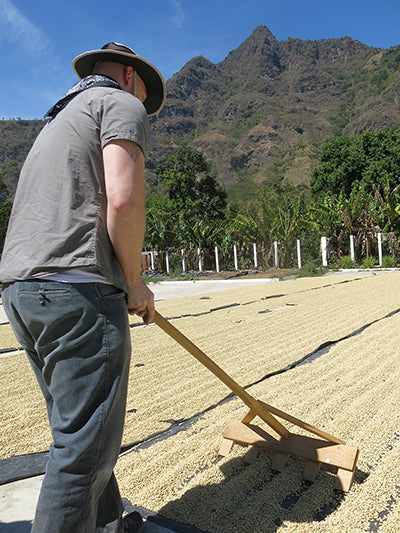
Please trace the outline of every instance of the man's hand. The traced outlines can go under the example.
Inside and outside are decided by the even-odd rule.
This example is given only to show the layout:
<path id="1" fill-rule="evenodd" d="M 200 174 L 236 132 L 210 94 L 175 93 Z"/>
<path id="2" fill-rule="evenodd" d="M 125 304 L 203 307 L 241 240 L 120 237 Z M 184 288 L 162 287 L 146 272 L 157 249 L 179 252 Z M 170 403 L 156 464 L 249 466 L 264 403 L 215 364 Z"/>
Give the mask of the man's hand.
<path id="1" fill-rule="evenodd" d="M 128 301 L 127 306 L 129 314 L 133 315 L 135 314 L 142 317 L 144 323 L 147 325 L 153 320 L 154 312 L 154 294 L 140 278 L 139 280 L 128 286 Z"/>

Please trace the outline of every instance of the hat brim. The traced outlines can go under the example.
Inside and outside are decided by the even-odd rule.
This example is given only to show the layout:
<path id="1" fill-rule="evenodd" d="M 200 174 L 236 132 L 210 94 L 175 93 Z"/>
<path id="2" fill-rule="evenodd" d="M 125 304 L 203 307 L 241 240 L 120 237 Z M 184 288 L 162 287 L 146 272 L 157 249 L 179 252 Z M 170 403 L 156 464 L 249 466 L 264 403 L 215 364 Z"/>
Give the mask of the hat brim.
<path id="1" fill-rule="evenodd" d="M 139 56 L 118 51 L 101 49 L 83 53 L 74 59 L 72 65 L 74 70 L 81 79 L 91 74 L 96 63 L 100 61 L 114 61 L 128 66 L 132 66 L 143 81 L 146 87 L 147 95 L 144 105 L 149 116 L 159 113 L 164 106 L 166 95 L 166 89 L 163 77 L 156 67 L 149 62 Z"/>

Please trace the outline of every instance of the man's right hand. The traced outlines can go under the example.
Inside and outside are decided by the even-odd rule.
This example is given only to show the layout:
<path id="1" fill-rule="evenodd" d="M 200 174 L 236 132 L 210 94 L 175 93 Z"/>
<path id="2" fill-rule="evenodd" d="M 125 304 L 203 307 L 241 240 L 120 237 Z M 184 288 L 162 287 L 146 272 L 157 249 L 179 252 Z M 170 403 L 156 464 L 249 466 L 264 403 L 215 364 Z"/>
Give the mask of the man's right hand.
<path id="1" fill-rule="evenodd" d="M 142 318 L 144 323 L 147 325 L 153 320 L 154 312 L 154 294 L 140 278 L 138 281 L 133 283 L 128 286 L 128 301 L 127 306 L 129 314 L 132 315 L 136 314 Z"/>

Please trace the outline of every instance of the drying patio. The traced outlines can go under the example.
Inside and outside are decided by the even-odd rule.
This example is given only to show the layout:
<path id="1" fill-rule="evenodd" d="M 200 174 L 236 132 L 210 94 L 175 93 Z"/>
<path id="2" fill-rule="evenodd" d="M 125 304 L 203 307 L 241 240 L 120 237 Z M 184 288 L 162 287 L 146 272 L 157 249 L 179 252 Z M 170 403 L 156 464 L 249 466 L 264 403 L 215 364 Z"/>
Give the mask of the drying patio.
<path id="1" fill-rule="evenodd" d="M 249 409 L 205 368 L 155 325 L 144 327 L 132 317 L 131 322 L 133 353 L 123 450 L 115 469 L 123 496 L 140 507 L 211 533 L 334 532 L 397 532 L 400 515 L 400 371 L 398 363 L 400 351 L 400 272 L 389 272 L 378 275 L 358 274 L 295 279 L 159 301 L 156 308 L 253 396 L 342 439 L 360 449 L 354 484 L 347 494 L 334 489 L 335 473 L 324 466 L 313 483 L 302 480 L 303 464 L 301 459 L 291 458 L 282 472 L 272 470 L 273 453 L 263 451 L 250 466 L 243 461 L 245 450 L 237 444 L 227 457 L 218 457 L 219 446 L 227 421 L 242 419 Z M 0 458 L 8 458 L 47 451 L 50 442 L 44 404 L 28 363 L 21 352 L 0 359 Z M 0 349 L 18 347 L 7 323 L 0 326 Z M 300 433 L 299 428 L 284 423 L 290 431 Z"/>

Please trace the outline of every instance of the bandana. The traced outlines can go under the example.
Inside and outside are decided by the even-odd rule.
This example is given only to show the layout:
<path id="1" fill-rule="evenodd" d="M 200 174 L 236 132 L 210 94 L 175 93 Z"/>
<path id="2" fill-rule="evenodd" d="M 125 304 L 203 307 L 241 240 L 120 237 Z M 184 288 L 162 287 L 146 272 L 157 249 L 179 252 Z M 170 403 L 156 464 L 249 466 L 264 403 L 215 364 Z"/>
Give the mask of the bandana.
<path id="1" fill-rule="evenodd" d="M 122 90 L 122 88 L 118 82 L 107 76 L 95 74 L 97 75 L 90 75 L 82 79 L 78 82 L 67 92 L 65 96 L 52 106 L 43 118 L 52 120 L 60 111 L 64 109 L 71 100 L 80 93 L 93 87 L 110 87 Z"/>

